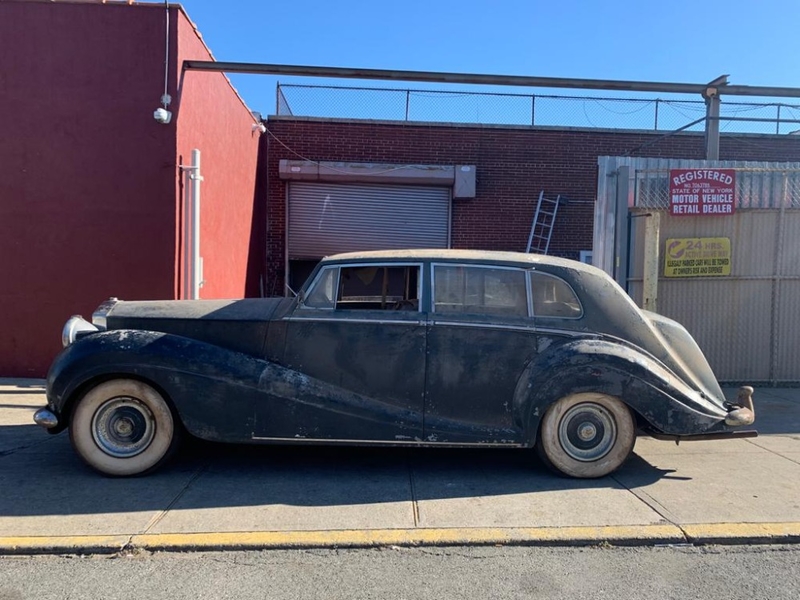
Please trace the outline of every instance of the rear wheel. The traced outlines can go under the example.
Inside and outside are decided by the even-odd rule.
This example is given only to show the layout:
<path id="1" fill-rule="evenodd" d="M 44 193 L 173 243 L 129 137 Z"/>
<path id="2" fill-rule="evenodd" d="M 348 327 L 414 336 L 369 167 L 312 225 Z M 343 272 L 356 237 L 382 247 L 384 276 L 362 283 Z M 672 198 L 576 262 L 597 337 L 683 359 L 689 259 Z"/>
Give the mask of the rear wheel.
<path id="1" fill-rule="evenodd" d="M 144 382 L 130 379 L 117 379 L 104 382 L 89 390 L 79 401 L 72 414 L 70 426 L 70 439 L 74 449 L 88 465 L 104 474 L 112 476 L 128 476 L 144 474 L 157 468 L 171 455 L 177 446 L 180 429 L 167 402 L 160 393 Z"/>
<path id="2" fill-rule="evenodd" d="M 543 418 L 536 446 L 540 457 L 552 469 L 564 475 L 579 478 L 595 478 L 604 476 L 614 471 L 622 465 L 632 451 L 635 441 L 635 423 L 630 411 L 622 401 L 612 396 L 596 393 L 578 393 L 560 399 L 549 408 Z"/>

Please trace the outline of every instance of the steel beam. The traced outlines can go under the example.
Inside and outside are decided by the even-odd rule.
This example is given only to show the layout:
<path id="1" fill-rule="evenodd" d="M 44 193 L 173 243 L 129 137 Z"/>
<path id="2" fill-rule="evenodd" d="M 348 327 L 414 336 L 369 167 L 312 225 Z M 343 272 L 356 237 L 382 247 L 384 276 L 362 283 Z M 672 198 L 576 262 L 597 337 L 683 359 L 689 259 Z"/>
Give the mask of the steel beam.
<path id="1" fill-rule="evenodd" d="M 375 80 L 410 81 L 436 83 L 489 85 L 552 88 L 592 89 L 643 92 L 655 92 L 685 94 L 704 94 L 709 84 L 590 79 L 541 77 L 529 76 L 462 73 L 331 67 L 232 62 L 187 60 L 183 64 L 183 70 L 216 71 L 231 73 L 240 73 Z M 728 95 L 779 97 L 800 97 L 800 88 L 719 85 L 718 92 Z"/>

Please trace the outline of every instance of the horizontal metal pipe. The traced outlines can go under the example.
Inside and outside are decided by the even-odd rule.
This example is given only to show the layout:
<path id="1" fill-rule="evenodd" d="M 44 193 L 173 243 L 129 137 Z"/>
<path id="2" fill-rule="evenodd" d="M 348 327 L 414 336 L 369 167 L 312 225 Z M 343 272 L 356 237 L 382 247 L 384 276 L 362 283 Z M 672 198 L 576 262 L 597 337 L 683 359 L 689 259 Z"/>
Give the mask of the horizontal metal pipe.
<path id="1" fill-rule="evenodd" d="M 800 123 L 800 119 L 786 119 L 746 117 L 736 117 L 720 116 L 718 117 L 707 117 L 708 120 L 732 121 L 751 122 L 787 123 Z"/>
<path id="2" fill-rule="evenodd" d="M 719 85 L 661 82 L 541 77 L 510 75 L 481 74 L 417 71 L 288 65 L 257 63 L 188 60 L 183 63 L 184 70 L 220 71 L 230 73 L 241 73 L 376 80 L 413 81 L 437 83 L 494 85 L 551 88 L 567 88 L 698 94 L 702 94 L 710 87 L 715 87 L 721 93 L 732 95 L 776 97 L 800 97 L 800 88 Z"/>

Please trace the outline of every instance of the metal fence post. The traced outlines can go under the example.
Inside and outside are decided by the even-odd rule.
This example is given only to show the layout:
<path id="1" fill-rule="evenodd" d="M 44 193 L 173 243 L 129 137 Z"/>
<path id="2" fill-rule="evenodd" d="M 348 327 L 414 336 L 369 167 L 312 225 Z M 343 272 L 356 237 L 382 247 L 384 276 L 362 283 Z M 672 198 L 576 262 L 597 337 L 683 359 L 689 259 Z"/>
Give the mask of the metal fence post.
<path id="1" fill-rule="evenodd" d="M 614 238 L 614 252 L 615 256 L 614 273 L 615 281 L 628 293 L 628 268 L 629 232 L 629 208 L 628 203 L 630 179 L 630 167 L 622 166 L 618 168 L 616 194 Z"/>
<path id="2" fill-rule="evenodd" d="M 658 131 L 658 126 L 659 106 L 660 100 L 657 98 L 655 101 L 655 115 L 654 126 L 654 130 Z"/>
<path id="3" fill-rule="evenodd" d="M 781 104 L 777 104 L 777 111 L 776 130 L 775 134 L 780 134 L 780 129 L 781 109 Z"/>
<path id="4" fill-rule="evenodd" d="M 660 224 L 661 214 L 657 211 L 653 211 L 646 217 L 645 226 L 644 249 L 643 280 L 643 297 L 642 307 L 646 310 L 657 312 L 657 299 L 659 268 Z"/>
<path id="5" fill-rule="evenodd" d="M 410 90 L 406 90 L 406 94 L 405 113 L 405 121 L 408 121 L 409 117 L 410 92 Z"/>
<path id="6" fill-rule="evenodd" d="M 720 128 L 720 97 L 715 89 L 713 95 L 706 96 L 706 121 L 705 126 L 706 156 L 706 160 L 719 160 Z"/>
<path id="7" fill-rule="evenodd" d="M 774 265 L 773 272 L 771 307 L 771 341 L 769 371 L 769 375 L 772 385 L 777 385 L 779 361 L 780 341 L 782 333 L 780 319 L 780 299 L 782 275 L 781 270 L 784 244 L 785 220 L 785 210 L 790 201 L 788 183 L 789 174 L 787 170 L 783 172 L 783 181 L 779 212 L 777 216 L 777 229 L 775 237 Z"/>
<path id="8" fill-rule="evenodd" d="M 536 97 L 535 95 L 531 95 L 531 126 L 535 126 L 535 101 Z"/>

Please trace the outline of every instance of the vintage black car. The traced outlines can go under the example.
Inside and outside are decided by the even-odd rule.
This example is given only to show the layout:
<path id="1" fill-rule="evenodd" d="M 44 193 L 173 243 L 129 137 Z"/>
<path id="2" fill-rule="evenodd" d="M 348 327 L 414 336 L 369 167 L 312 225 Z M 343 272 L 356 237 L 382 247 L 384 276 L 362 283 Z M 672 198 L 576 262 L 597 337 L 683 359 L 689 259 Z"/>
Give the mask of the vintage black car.
<path id="1" fill-rule="evenodd" d="M 111 476 L 137 475 L 153 470 L 169 457 L 184 432 L 208 440 L 238 443 L 534 447 L 547 465 L 571 477 L 601 477 L 617 469 L 632 451 L 637 431 L 673 440 L 756 435 L 736 428 L 753 423 L 752 387 L 741 388 L 737 402 L 728 405 L 707 361 L 691 336 L 678 322 L 640 310 L 619 286 L 601 270 L 575 261 L 538 255 L 480 251 L 408 250 L 342 254 L 323 259 L 295 298 L 129 302 L 112 299 L 102 304 L 89 323 L 75 316 L 64 326 L 64 349 L 52 364 L 47 381 L 47 407 L 36 412 L 35 421 L 54 433 L 69 427 L 71 444 L 83 460 L 98 471 Z"/>

